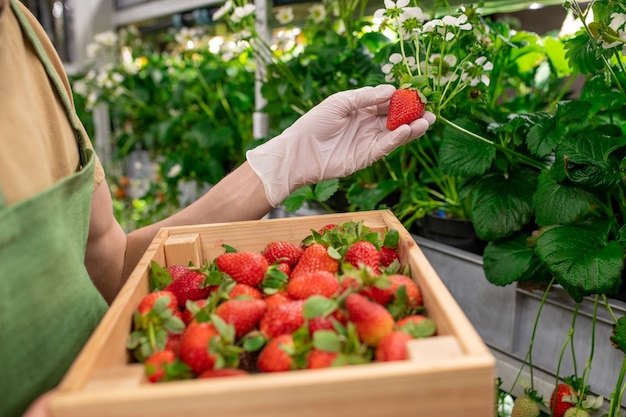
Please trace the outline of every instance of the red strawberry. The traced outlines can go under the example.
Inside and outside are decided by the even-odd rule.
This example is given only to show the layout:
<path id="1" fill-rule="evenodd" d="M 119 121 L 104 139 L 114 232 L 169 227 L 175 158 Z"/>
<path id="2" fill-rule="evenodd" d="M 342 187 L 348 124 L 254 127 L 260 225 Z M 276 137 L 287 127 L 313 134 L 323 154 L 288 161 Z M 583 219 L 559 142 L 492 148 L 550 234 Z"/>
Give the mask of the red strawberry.
<path id="1" fill-rule="evenodd" d="M 344 261 L 359 269 L 361 265 L 369 267 L 374 273 L 379 273 L 380 253 L 373 243 L 366 241 L 357 241 L 348 247 L 344 256 Z"/>
<path id="2" fill-rule="evenodd" d="M 191 377 L 188 367 L 179 360 L 174 352 L 169 350 L 164 350 L 153 353 L 144 363 L 144 367 L 149 381 L 155 383 L 155 382 L 187 379 Z"/>
<path id="3" fill-rule="evenodd" d="M 215 263 L 220 270 L 228 275 L 236 282 L 249 285 L 256 288 L 262 282 L 269 265 L 267 260 L 261 253 L 253 252 L 228 252 L 220 255 L 215 259 Z"/>
<path id="4" fill-rule="evenodd" d="M 180 359 L 189 365 L 196 374 L 200 374 L 208 369 L 213 369 L 217 358 L 213 353 L 209 352 L 209 342 L 214 337 L 219 337 L 219 333 L 211 322 L 199 322 L 186 328 L 181 337 L 179 349 L 180 349 Z"/>
<path id="5" fill-rule="evenodd" d="M 339 230 L 337 231 L 342 231 L 343 229 L 341 225 L 332 223 L 331 224 L 327 224 L 322 227 L 318 229 L 318 233 L 323 235 L 326 231 L 331 231 L 335 229 Z"/>
<path id="6" fill-rule="evenodd" d="M 298 262 L 304 250 L 299 246 L 290 242 L 284 241 L 273 241 L 268 243 L 267 243 L 262 253 L 267 260 L 269 264 L 280 263 L 286 264 L 292 269 Z"/>
<path id="7" fill-rule="evenodd" d="M 395 323 L 393 318 L 389 311 L 383 306 L 375 302 L 369 300 L 361 294 L 352 293 L 347 296 L 346 301 L 346 306 L 349 315 L 349 319 L 355 326 L 360 339 L 366 344 L 373 347 L 377 346 L 382 338 L 393 331 Z"/>
<path id="8" fill-rule="evenodd" d="M 178 300 L 178 304 L 181 308 L 185 307 L 188 300 L 195 301 L 195 300 L 206 299 L 211 291 L 212 287 L 206 284 L 206 275 L 198 271 L 190 270 L 172 281 L 165 289 L 175 294 Z"/>
<path id="9" fill-rule="evenodd" d="M 303 325 L 305 321 L 303 313 L 304 300 L 296 300 L 277 305 L 271 308 L 268 308 L 259 323 L 259 329 L 267 338 L 273 338 L 283 334 L 290 334 Z"/>
<path id="10" fill-rule="evenodd" d="M 403 286 L 406 288 L 408 303 L 410 307 L 418 307 L 423 305 L 423 300 L 421 292 L 416 282 L 410 277 L 405 275 L 399 274 L 393 274 L 388 276 L 393 284 L 393 288 L 395 289 L 394 293 L 396 293 L 399 288 Z"/>
<path id="11" fill-rule="evenodd" d="M 225 368 L 221 369 L 210 369 L 205 371 L 197 377 L 200 379 L 204 379 L 222 377 L 245 376 L 249 375 L 249 373 L 243 369 L 233 368 Z"/>
<path id="12" fill-rule="evenodd" d="M 396 259 L 399 263 L 399 255 L 397 250 L 388 247 L 382 246 L 380 249 L 380 266 L 386 267 L 390 266 Z"/>
<path id="13" fill-rule="evenodd" d="M 294 300 L 288 295 L 286 291 L 279 291 L 269 295 L 263 296 L 265 301 L 268 309 L 280 304 L 283 304 Z"/>
<path id="14" fill-rule="evenodd" d="M 331 299 L 340 290 L 340 285 L 338 280 L 334 274 L 327 271 L 319 270 L 321 271 L 303 272 L 290 279 L 287 285 L 287 292 L 292 299 L 306 299 L 312 295 L 321 295 Z"/>
<path id="15" fill-rule="evenodd" d="M 190 301 L 186 306 L 182 313 L 182 320 L 187 326 L 195 316 L 195 313 L 199 310 L 203 309 L 207 304 L 207 299 L 199 299 L 201 300 Z"/>
<path id="16" fill-rule="evenodd" d="M 293 363 L 293 359 L 288 351 L 293 347 L 294 343 L 291 334 L 282 334 L 272 339 L 261 351 L 258 358 L 257 363 L 259 370 L 266 372 L 279 372 L 291 370 Z"/>
<path id="17" fill-rule="evenodd" d="M 390 130 L 394 130 L 403 124 L 407 124 L 422 117 L 425 111 L 425 106 L 417 90 L 409 88 L 403 88 L 395 91 L 390 100 L 389 108 L 387 118 L 387 128 Z"/>
<path id="18" fill-rule="evenodd" d="M 375 355 L 376 361 L 391 361 L 406 360 L 408 357 L 407 342 L 413 338 L 410 335 L 401 331 L 392 331 L 392 332 L 383 337 L 376 348 Z"/>
<path id="19" fill-rule="evenodd" d="M 309 272 L 321 270 L 327 271 L 334 274 L 339 270 L 339 262 L 328 253 L 328 249 L 325 245 L 318 243 L 314 243 L 305 249 L 298 263 L 294 268 L 290 277 L 295 277 L 298 273 L 305 272 Z"/>
<path id="20" fill-rule="evenodd" d="M 255 287 L 250 286 L 246 284 L 236 283 L 232 289 L 229 293 L 229 298 L 233 299 L 237 297 L 246 297 L 256 299 L 262 299 L 263 297 L 262 291 Z"/>
<path id="21" fill-rule="evenodd" d="M 162 290 L 160 291 L 156 291 L 149 293 L 142 298 L 136 310 L 143 316 L 145 316 L 152 311 L 155 301 L 164 296 L 169 297 L 167 308 L 173 312 L 177 310 L 178 306 L 178 301 L 176 296 L 173 292 L 166 290 Z"/>
<path id="22" fill-rule="evenodd" d="M 334 362 L 339 355 L 337 352 L 333 352 L 320 350 L 316 349 L 312 349 L 308 356 L 307 361 L 307 369 L 319 369 L 332 367 Z"/>
<path id="23" fill-rule="evenodd" d="M 568 409 L 573 408 L 577 402 L 577 396 L 575 391 L 571 385 L 566 383 L 557 384 L 552 393 L 550 400 L 550 408 L 553 417 L 563 417 Z"/>
<path id="24" fill-rule="evenodd" d="M 178 279 L 180 277 L 191 270 L 188 266 L 182 265 L 174 265 L 167 267 L 167 270 L 171 276 L 172 280 Z"/>
<path id="25" fill-rule="evenodd" d="M 232 299 L 220 304 L 215 311 L 215 314 L 222 318 L 225 322 L 233 325 L 235 329 L 235 338 L 239 339 L 254 329 L 255 329 L 266 309 L 266 305 L 265 301 L 257 299 Z"/>

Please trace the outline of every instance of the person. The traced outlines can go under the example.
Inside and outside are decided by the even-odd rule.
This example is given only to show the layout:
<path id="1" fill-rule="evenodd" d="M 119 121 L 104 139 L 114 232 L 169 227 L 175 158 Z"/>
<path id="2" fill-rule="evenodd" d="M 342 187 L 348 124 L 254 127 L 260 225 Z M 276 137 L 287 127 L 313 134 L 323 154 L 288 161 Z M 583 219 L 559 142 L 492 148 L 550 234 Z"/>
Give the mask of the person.
<path id="1" fill-rule="evenodd" d="M 343 177 L 372 164 L 398 147 L 424 134 L 436 118 L 429 111 L 420 119 L 390 132 L 385 126 L 386 112 L 395 87 L 386 85 L 348 90 L 331 95 L 300 118 L 280 135 L 249 151 L 244 162 L 196 201 L 167 219 L 126 234 L 113 215 L 111 194 L 101 165 L 74 110 L 70 86 L 61 61 L 36 18 L 17 0 L 0 0 L 0 228 L 0 375 L 0 416 L 46 416 L 46 394 L 57 385 L 154 237 L 160 227 L 260 219 L 298 187 L 328 179 Z"/>

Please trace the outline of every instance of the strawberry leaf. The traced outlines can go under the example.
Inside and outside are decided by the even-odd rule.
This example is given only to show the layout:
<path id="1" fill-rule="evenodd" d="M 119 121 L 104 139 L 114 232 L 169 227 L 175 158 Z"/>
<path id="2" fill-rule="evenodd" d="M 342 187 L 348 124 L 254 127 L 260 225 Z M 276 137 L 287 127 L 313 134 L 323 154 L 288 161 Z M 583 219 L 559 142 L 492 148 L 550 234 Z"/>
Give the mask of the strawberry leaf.
<path id="1" fill-rule="evenodd" d="M 443 139 L 439 152 L 439 164 L 441 169 L 447 174 L 454 176 L 472 177 L 478 175 L 483 175 L 491 165 L 495 157 L 496 153 L 495 148 L 489 144 L 477 141 L 467 134 L 447 127 L 444 130 Z M 458 120 L 454 123 L 472 132 L 479 132 L 482 130 L 474 123 L 467 120 Z"/>
<path id="2" fill-rule="evenodd" d="M 536 193 L 533 196 L 533 206 L 535 209 L 535 222 L 540 226 L 570 223 L 587 211 L 594 198 L 592 194 L 580 189 L 568 185 L 560 184 L 550 175 L 549 171 L 544 171 L 538 176 L 538 185 Z"/>
<path id="3" fill-rule="evenodd" d="M 150 288 L 151 292 L 164 289 L 168 285 L 171 283 L 172 279 L 171 275 L 166 268 L 163 267 L 156 262 L 152 260 L 151 263 L 149 279 Z"/>
<path id="4" fill-rule="evenodd" d="M 253 332 L 244 336 L 242 340 L 242 346 L 245 351 L 250 352 L 254 352 L 258 351 L 265 345 L 267 341 L 265 337 L 261 333 L 257 332 Z"/>
<path id="5" fill-rule="evenodd" d="M 538 275 L 542 280 L 549 277 L 546 268 L 541 264 L 538 258 L 535 254 L 534 248 L 530 247 L 528 243 L 529 235 L 520 232 L 508 238 L 497 241 L 490 242 L 484 249 L 483 260 L 485 275 L 488 281 L 493 284 L 499 286 L 505 286 L 517 281 L 526 281 L 531 279 L 535 280 Z"/>
<path id="6" fill-rule="evenodd" d="M 399 234 L 398 230 L 394 229 L 389 229 L 386 233 L 384 237 L 383 246 L 393 249 L 395 249 L 398 247 L 399 239 Z"/>
<path id="7" fill-rule="evenodd" d="M 400 330 L 411 335 L 414 339 L 428 337 L 434 335 L 436 332 L 436 324 L 432 319 L 426 318 L 418 323 L 411 321 L 402 326 Z"/>
<path id="8" fill-rule="evenodd" d="M 536 251 L 538 256 L 555 276 L 558 283 L 578 302 L 582 301 L 582 297 L 594 294 L 615 294 L 620 287 L 622 271 L 624 266 L 623 259 L 624 253 L 622 247 L 615 241 L 607 241 L 609 226 L 608 222 L 599 222 L 594 224 L 560 226 L 548 229 L 538 237 Z"/>
<path id="9" fill-rule="evenodd" d="M 341 341 L 338 334 L 333 331 L 329 330 L 317 330 L 313 335 L 313 345 L 316 349 L 324 351 L 333 352 L 341 352 Z"/>
<path id="10" fill-rule="evenodd" d="M 617 348 L 626 354 L 626 316 L 623 316 L 617 320 L 617 323 L 614 328 L 612 336 L 610 338 L 611 343 Z"/>
<path id="11" fill-rule="evenodd" d="M 497 240 L 510 235 L 518 231 L 531 220 L 533 215 L 532 196 L 536 188 L 536 181 L 537 173 L 528 169 L 522 169 L 510 173 L 508 177 L 497 174 L 488 175 L 481 178 L 477 181 L 471 193 L 472 206 L 471 211 L 471 217 L 477 236 L 485 241 Z"/>
<path id="12" fill-rule="evenodd" d="M 307 319 L 311 319 L 319 316 L 323 317 L 327 316 L 337 309 L 338 305 L 336 301 L 319 295 L 313 295 L 308 298 L 305 302 L 303 306 L 303 316 Z"/>

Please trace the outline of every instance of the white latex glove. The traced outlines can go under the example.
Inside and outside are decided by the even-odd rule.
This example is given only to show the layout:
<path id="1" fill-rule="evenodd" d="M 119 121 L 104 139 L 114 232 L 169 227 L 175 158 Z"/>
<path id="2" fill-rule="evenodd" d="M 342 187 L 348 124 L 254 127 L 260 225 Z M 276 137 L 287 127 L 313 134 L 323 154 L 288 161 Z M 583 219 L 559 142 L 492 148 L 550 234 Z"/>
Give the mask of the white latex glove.
<path id="1" fill-rule="evenodd" d="M 263 183 L 268 200 L 276 208 L 291 192 L 304 185 L 317 183 L 329 179 L 345 177 L 372 164 L 398 147 L 415 138 L 422 136 L 435 121 L 435 115 L 428 112 L 420 119 L 391 131 L 386 128 L 386 116 L 390 99 L 396 89 L 393 85 L 381 85 L 374 87 L 365 87 L 333 94 L 309 111 L 278 136 L 246 153 L 247 161 Z"/>

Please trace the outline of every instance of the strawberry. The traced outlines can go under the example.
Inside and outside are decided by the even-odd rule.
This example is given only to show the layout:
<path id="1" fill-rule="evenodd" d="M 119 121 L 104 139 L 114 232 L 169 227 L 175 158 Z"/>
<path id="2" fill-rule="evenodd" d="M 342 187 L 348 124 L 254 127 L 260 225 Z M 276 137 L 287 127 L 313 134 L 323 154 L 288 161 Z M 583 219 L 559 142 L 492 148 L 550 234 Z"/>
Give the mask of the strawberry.
<path id="1" fill-rule="evenodd" d="M 213 369 L 217 358 L 215 354 L 209 352 L 209 343 L 213 337 L 219 337 L 219 334 L 212 322 L 200 322 L 186 328 L 181 337 L 179 349 L 180 349 L 180 359 L 189 365 L 196 374 L 200 374 L 209 369 Z"/>
<path id="2" fill-rule="evenodd" d="M 244 298 L 246 297 L 256 299 L 262 299 L 263 297 L 262 291 L 255 287 L 250 286 L 246 284 L 236 283 L 233 287 L 229 293 L 229 297 L 235 299 L 233 298 L 240 297 Z"/>
<path id="3" fill-rule="evenodd" d="M 220 270 L 231 277 L 236 282 L 256 287 L 262 282 L 269 265 L 267 260 L 261 253 L 253 252 L 228 252 L 220 255 L 215 259 L 215 263 Z"/>
<path id="4" fill-rule="evenodd" d="M 327 224 L 317 230 L 317 232 L 321 235 L 322 235 L 327 231 L 331 231 L 336 229 L 336 230 L 340 231 L 343 229 L 341 225 L 333 223 L 329 223 L 331 224 Z"/>
<path id="5" fill-rule="evenodd" d="M 175 294 L 170 291 L 164 290 L 156 291 L 149 293 L 142 298 L 137 308 L 138 313 L 142 316 L 146 316 L 148 314 L 152 311 L 155 303 L 158 299 L 164 296 L 169 297 L 169 301 L 165 307 L 173 312 L 178 308 L 178 301 Z"/>
<path id="6" fill-rule="evenodd" d="M 267 309 L 259 323 L 259 330 L 268 338 L 273 338 L 283 334 L 291 334 L 305 323 L 303 312 L 304 300 L 294 300 Z"/>
<path id="7" fill-rule="evenodd" d="M 305 272 L 309 272 L 323 270 L 335 274 L 339 269 L 339 261 L 329 254 L 328 247 L 319 243 L 313 243 L 305 249 L 297 265 L 293 268 L 291 276 L 293 279 L 298 273 Z"/>
<path id="8" fill-rule="evenodd" d="M 194 319 L 197 312 L 202 309 L 206 307 L 207 303 L 207 299 L 201 299 L 199 300 L 189 301 L 186 306 L 182 313 L 182 319 L 186 326 Z"/>
<path id="9" fill-rule="evenodd" d="M 172 265 L 166 268 L 170 275 L 172 279 L 173 280 L 177 279 L 192 269 L 187 266 L 183 265 Z"/>
<path id="10" fill-rule="evenodd" d="M 348 247 L 344 256 L 344 261 L 358 269 L 362 266 L 368 267 L 375 273 L 379 273 L 380 255 L 379 251 L 374 244 L 368 241 L 357 241 Z"/>
<path id="11" fill-rule="evenodd" d="M 215 309 L 215 314 L 222 318 L 225 322 L 233 325 L 235 329 L 235 338 L 238 340 L 246 334 L 255 329 L 266 309 L 266 305 L 265 301 L 257 299 L 232 299 L 221 304 Z"/>
<path id="12" fill-rule="evenodd" d="M 258 368 L 264 372 L 279 372 L 292 370 L 293 360 L 289 352 L 293 347 L 294 343 L 291 334 L 282 334 L 270 340 L 260 353 L 257 362 Z"/>
<path id="13" fill-rule="evenodd" d="M 394 249 L 384 246 L 380 247 L 380 265 L 385 268 L 390 266 L 394 261 L 399 261 L 399 255 L 396 249 Z"/>
<path id="14" fill-rule="evenodd" d="M 353 292 L 346 297 L 345 304 L 349 315 L 349 319 L 355 326 L 360 339 L 366 344 L 373 347 L 377 346 L 382 338 L 393 331 L 395 322 L 392 316 L 385 307 L 375 302 L 369 300 L 362 295 Z"/>
<path id="15" fill-rule="evenodd" d="M 590 413 L 586 410 L 581 408 L 570 408 L 564 413 L 564 417 L 590 417 Z"/>
<path id="16" fill-rule="evenodd" d="M 268 309 L 280 304 L 283 304 L 293 300 L 287 293 L 286 291 L 279 291 L 272 294 L 265 295 L 264 298 Z"/>
<path id="17" fill-rule="evenodd" d="M 338 358 L 339 354 L 336 352 L 325 351 L 313 348 L 307 358 L 307 369 L 319 369 L 332 367 L 335 360 Z"/>
<path id="18" fill-rule="evenodd" d="M 262 253 L 267 260 L 269 264 L 280 263 L 286 264 L 292 269 L 298 262 L 304 250 L 299 246 L 287 241 L 273 241 L 266 244 Z"/>
<path id="19" fill-rule="evenodd" d="M 540 417 L 540 402 L 533 392 L 529 391 L 527 393 L 516 398 L 513 405 L 511 413 L 511 417 Z"/>
<path id="20" fill-rule="evenodd" d="M 206 275 L 196 270 L 190 270 L 173 280 L 170 284 L 165 287 L 165 290 L 169 291 L 175 294 L 178 300 L 178 304 L 181 308 L 185 307 L 188 300 L 194 301 L 207 298 L 213 288 L 206 284 Z"/>
<path id="21" fill-rule="evenodd" d="M 394 130 L 403 124 L 407 124 L 422 117 L 425 111 L 425 106 L 419 93 L 416 89 L 408 88 L 403 88 L 395 91 L 390 100 L 389 108 L 387 116 L 387 128 L 390 130 Z"/>
<path id="22" fill-rule="evenodd" d="M 338 280 L 334 274 L 327 271 L 319 270 L 321 271 L 303 272 L 290 279 L 287 285 L 287 292 L 292 299 L 306 299 L 312 295 L 321 295 L 331 299 L 340 290 L 340 285 Z"/>
<path id="23" fill-rule="evenodd" d="M 210 369 L 205 371 L 198 376 L 199 379 L 205 379 L 221 377 L 246 376 L 250 373 L 242 369 L 234 368 L 223 368 L 221 369 Z"/>
<path id="24" fill-rule="evenodd" d="M 191 377 L 189 367 L 178 359 L 173 351 L 169 350 L 165 350 L 161 351 L 157 351 L 144 361 L 144 368 L 149 381 L 153 383 L 157 382 L 174 380 L 187 379 Z"/>
<path id="25" fill-rule="evenodd" d="M 577 396 L 575 391 L 571 385 L 567 383 L 560 383 L 555 386 L 550 399 L 550 409 L 552 413 L 552 417 L 564 417 L 565 412 L 569 409 L 574 407 L 577 402 Z"/>
<path id="26" fill-rule="evenodd" d="M 408 357 L 407 342 L 413 338 L 410 335 L 402 331 L 396 330 L 388 334 L 381 339 L 377 347 L 376 346 L 375 357 L 376 361 L 393 361 L 406 360 Z"/>

